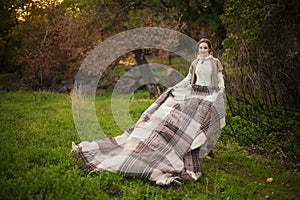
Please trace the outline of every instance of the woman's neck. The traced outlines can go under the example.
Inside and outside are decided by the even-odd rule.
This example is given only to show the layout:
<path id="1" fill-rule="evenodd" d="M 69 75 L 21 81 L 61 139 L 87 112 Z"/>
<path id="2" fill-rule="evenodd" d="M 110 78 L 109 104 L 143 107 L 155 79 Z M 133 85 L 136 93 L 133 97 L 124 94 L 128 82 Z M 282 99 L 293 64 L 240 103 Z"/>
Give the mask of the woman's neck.
<path id="1" fill-rule="evenodd" d="M 202 59 L 206 59 L 210 58 L 211 55 L 209 54 L 207 55 L 205 55 L 201 56 L 203 55 L 198 55 L 198 58 Z"/>

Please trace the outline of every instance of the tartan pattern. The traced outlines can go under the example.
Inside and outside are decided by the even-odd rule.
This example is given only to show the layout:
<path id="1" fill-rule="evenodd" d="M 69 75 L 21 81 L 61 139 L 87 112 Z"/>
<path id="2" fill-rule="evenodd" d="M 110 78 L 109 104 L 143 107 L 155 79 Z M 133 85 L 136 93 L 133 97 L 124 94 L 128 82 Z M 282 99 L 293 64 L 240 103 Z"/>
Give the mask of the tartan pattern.
<path id="1" fill-rule="evenodd" d="M 92 172 L 101 170 L 118 173 L 125 176 L 137 176 L 149 179 L 155 181 L 160 185 L 167 185 L 180 179 L 185 180 L 190 179 L 197 180 L 201 174 L 201 168 L 204 156 L 212 149 L 218 138 L 220 132 L 225 123 L 224 99 L 222 94 L 199 87 L 195 85 L 191 85 L 185 88 L 169 89 L 160 96 L 141 116 L 134 126 L 134 127 L 126 131 L 122 135 L 112 138 L 108 138 L 89 142 L 85 141 L 73 146 L 78 152 L 85 166 Z"/>

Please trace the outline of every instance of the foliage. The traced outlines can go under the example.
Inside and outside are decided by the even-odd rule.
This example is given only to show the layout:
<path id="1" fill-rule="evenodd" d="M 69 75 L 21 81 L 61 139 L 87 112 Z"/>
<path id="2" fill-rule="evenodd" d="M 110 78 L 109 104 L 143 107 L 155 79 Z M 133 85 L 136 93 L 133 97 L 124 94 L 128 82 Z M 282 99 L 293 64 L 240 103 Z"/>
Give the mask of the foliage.
<path id="1" fill-rule="evenodd" d="M 0 73 L 11 72 L 17 71 L 20 75 L 23 85 L 21 88 L 35 90 L 43 89 L 50 90 L 61 90 L 65 91 L 73 81 L 75 75 L 74 72 L 79 66 L 87 52 L 97 43 L 117 33 L 130 29 L 148 26 L 152 26 L 168 28 L 180 31 L 189 35 L 197 40 L 201 36 L 211 37 L 218 48 L 221 39 L 224 35 L 224 30 L 219 20 L 219 16 L 222 12 L 223 1 L 198 0 L 188 1 L 166 1 L 154 0 L 141 1 L 137 0 L 115 1 L 73 0 L 37 1 L 33 0 L 13 1 L 5 0 L 1 5 L 2 13 L 3 17 L 0 41 L 1 53 Z"/>
<path id="2" fill-rule="evenodd" d="M 97 43 L 115 34 L 129 29 L 147 26 L 157 26 L 181 31 L 197 40 L 202 36 L 206 36 L 212 39 L 218 53 L 222 53 L 219 44 L 222 39 L 225 51 L 222 61 L 225 67 L 225 78 L 229 109 L 225 134 L 234 138 L 241 144 L 248 145 L 257 153 L 257 149 L 282 155 L 289 160 L 294 159 L 298 163 L 299 148 L 299 85 L 300 76 L 298 67 L 299 59 L 299 33 L 298 12 L 299 2 L 295 0 L 288 1 L 280 0 L 257 1 L 253 0 L 238 1 L 230 0 L 191 0 L 187 1 L 177 0 L 128 0 L 124 1 L 66 0 L 61 4 L 50 4 L 57 1 L 37 1 L 29 6 L 33 1 L 26 0 L 2 0 L 0 4 L 1 8 L 0 17 L 0 73 L 18 71 L 18 76 L 2 76 L 1 84 L 8 84 L 9 77 L 16 77 L 20 89 L 64 91 L 69 91 L 72 86 L 75 73 L 89 50 Z M 104 75 L 101 89 L 111 89 L 116 81 L 128 69 L 123 66 L 115 65 L 116 60 Z M 188 72 L 188 63 L 182 62 L 179 58 L 169 59 L 169 63 L 161 61 L 150 55 L 143 58 L 149 62 L 160 62 L 171 66 L 184 75 Z M 152 50 L 151 54 L 159 54 L 158 57 L 169 57 L 168 52 Z M 141 111 L 136 112 L 131 112 L 135 118 Z M 18 20 L 20 15 L 24 17 L 24 21 Z M 226 27 L 227 37 L 223 40 Z"/>
<path id="3" fill-rule="evenodd" d="M 0 73 L 13 72 L 18 69 L 18 65 L 16 61 L 17 52 L 16 51 L 20 46 L 18 40 L 19 35 L 13 30 L 21 26 L 22 26 L 22 22 L 26 20 L 30 15 L 35 14 L 37 10 L 44 9 L 47 7 L 51 7 L 60 4 L 61 0 L 47 0 L 43 1 L 31 0 L 2 0 L 0 3 L 0 59 L 1 57 L 0 64 Z M 31 34 L 35 36 L 35 32 Z"/>
<path id="4" fill-rule="evenodd" d="M 289 111 L 277 106 L 272 108 L 268 113 L 262 110 L 258 107 L 240 105 L 235 101 L 233 112 L 228 109 L 226 117 L 227 125 L 224 130 L 224 137 L 235 138 L 240 145 L 248 146 L 248 148 L 251 153 L 267 155 L 279 158 L 281 163 L 285 163 L 288 168 L 295 169 L 300 165 L 300 152 L 299 148 L 300 144 L 299 136 L 300 122 L 300 112 L 294 111 Z"/>
<path id="5" fill-rule="evenodd" d="M 18 20 L 16 19 L 17 15 L 15 8 L 17 8 L 29 2 L 29 0 L 19 0 L 15 1 L 11 0 L 2 0 L 0 3 L 0 74 L 6 72 L 13 72 L 16 64 L 12 61 L 14 61 L 14 44 L 11 44 L 12 37 L 10 34 L 11 30 L 18 25 Z M 10 68 L 4 66 L 11 65 Z"/>
<path id="6" fill-rule="evenodd" d="M 223 43 L 226 50 L 225 56 L 233 72 L 227 79 L 230 84 L 229 91 L 239 98 L 245 105 L 250 104 L 263 108 L 268 108 L 278 105 L 287 108 L 299 108 L 299 96 L 300 74 L 298 68 L 299 58 L 298 54 L 299 48 L 299 35 L 298 10 L 299 2 L 295 0 L 289 1 L 278 0 L 266 1 L 233 1 L 229 0 L 225 2 L 225 13 L 223 16 L 223 21 L 228 32 L 226 40 Z"/>
<path id="7" fill-rule="evenodd" d="M 226 50 L 222 60 L 226 66 L 226 90 L 228 94 L 228 103 L 231 117 L 227 119 L 231 125 L 240 120 L 240 126 L 232 125 L 229 134 L 235 136 L 240 143 L 249 145 L 251 144 L 268 151 L 275 152 L 289 159 L 295 159 L 295 163 L 299 163 L 299 148 L 297 147 L 300 143 L 299 138 L 300 134 L 299 129 L 299 111 L 300 76 L 299 69 L 299 32 L 298 13 L 299 1 L 294 0 L 290 1 L 277 0 L 263 1 L 256 1 L 252 0 L 242 1 L 226 0 L 222 20 L 227 31 L 227 36 L 223 43 Z"/>
<path id="8" fill-rule="evenodd" d="M 298 176 L 282 167 L 278 162 L 255 155 L 250 155 L 234 141 L 220 138 L 215 149 L 215 159 L 205 159 L 203 167 L 203 176 L 196 182 L 187 182 L 180 188 L 163 188 L 155 185 L 149 181 L 138 178 L 126 178 L 115 174 L 103 172 L 85 176 L 79 170 L 74 159 L 69 154 L 72 141 L 78 142 L 80 141 L 73 123 L 70 97 L 66 94 L 57 94 L 45 92 L 0 92 L 0 156 L 1 160 L 0 171 L 1 199 L 179 199 L 264 199 L 268 198 L 275 199 L 297 199 L 299 195 L 299 188 L 300 180 Z M 104 97 L 97 97 L 95 103 L 99 121 L 104 130 L 112 136 L 122 134 L 115 124 L 110 111 L 110 94 L 106 93 Z M 131 103 L 132 113 L 141 113 L 149 104 L 149 100 L 145 92 L 135 94 L 135 101 Z M 268 182 L 269 178 L 273 178 L 273 182 Z M 133 116 L 136 121 L 137 116 Z"/>
<path id="9" fill-rule="evenodd" d="M 61 86 L 69 85 L 65 83 L 72 84 L 75 74 L 79 68 L 82 61 L 86 53 L 92 45 L 95 40 L 99 37 L 96 32 L 89 34 L 81 25 L 83 19 L 77 20 L 65 13 L 65 9 L 56 7 L 54 8 L 49 7 L 48 9 L 39 10 L 39 14 L 32 15 L 21 25 L 14 29 L 14 33 L 18 36 L 20 45 L 17 51 L 19 56 L 17 58 L 18 63 L 21 67 L 20 72 L 24 85 L 34 90 L 40 89 L 61 90 L 66 90 Z"/>
<path id="10" fill-rule="evenodd" d="M 165 6 L 167 15 L 173 12 L 177 16 L 176 18 L 179 22 L 179 28 L 178 30 L 190 36 L 196 40 L 200 40 L 203 36 L 211 39 L 216 49 L 220 49 L 220 43 L 225 36 L 225 33 L 223 25 L 220 20 L 220 15 L 224 13 L 223 8 L 224 0 L 184 0 L 186 1 L 179 0 L 164 1 L 163 5 Z"/>

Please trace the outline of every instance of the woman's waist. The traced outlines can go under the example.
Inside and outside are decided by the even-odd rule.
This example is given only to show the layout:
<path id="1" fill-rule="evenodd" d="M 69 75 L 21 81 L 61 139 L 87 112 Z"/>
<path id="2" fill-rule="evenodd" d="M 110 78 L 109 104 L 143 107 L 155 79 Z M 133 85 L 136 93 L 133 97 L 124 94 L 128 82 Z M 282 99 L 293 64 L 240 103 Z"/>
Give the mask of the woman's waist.
<path id="1" fill-rule="evenodd" d="M 191 84 L 191 86 L 193 89 L 194 90 L 198 92 L 206 92 L 211 93 L 219 90 L 219 89 L 218 87 L 208 86 L 201 85 L 195 84 Z"/>

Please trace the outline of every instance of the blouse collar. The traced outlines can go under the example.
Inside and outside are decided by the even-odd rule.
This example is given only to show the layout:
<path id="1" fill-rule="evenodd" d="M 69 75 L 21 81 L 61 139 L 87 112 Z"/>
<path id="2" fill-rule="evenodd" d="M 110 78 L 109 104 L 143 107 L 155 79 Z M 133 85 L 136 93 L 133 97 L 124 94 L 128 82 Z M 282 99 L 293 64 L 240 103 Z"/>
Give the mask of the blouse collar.
<path id="1" fill-rule="evenodd" d="M 206 56 L 208 57 L 202 58 L 201 58 L 198 54 L 197 58 L 202 60 L 206 60 L 211 58 L 213 56 L 211 55 Z"/>

